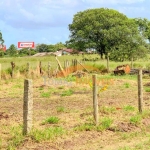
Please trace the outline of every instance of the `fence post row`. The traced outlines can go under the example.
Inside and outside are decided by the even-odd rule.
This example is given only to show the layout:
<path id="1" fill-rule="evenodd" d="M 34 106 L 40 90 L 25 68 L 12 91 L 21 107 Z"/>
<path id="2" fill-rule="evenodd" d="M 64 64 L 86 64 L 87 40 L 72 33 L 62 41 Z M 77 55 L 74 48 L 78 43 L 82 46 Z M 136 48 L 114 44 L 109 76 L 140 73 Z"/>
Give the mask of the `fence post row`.
<path id="1" fill-rule="evenodd" d="M 33 85 L 32 80 L 26 79 L 24 81 L 24 92 L 23 107 L 23 134 L 25 135 L 29 133 L 31 131 L 32 127 L 32 123 L 33 107 Z"/>
<path id="2" fill-rule="evenodd" d="M 143 91 L 142 78 L 142 69 L 139 69 L 138 72 L 138 109 L 141 114 L 143 110 Z"/>
<path id="3" fill-rule="evenodd" d="M 98 106 L 97 93 L 97 75 L 93 75 L 92 77 L 93 81 L 93 105 L 94 111 L 93 115 L 94 113 L 94 119 L 97 126 L 98 124 L 98 119 L 99 121 L 98 112 Z"/>

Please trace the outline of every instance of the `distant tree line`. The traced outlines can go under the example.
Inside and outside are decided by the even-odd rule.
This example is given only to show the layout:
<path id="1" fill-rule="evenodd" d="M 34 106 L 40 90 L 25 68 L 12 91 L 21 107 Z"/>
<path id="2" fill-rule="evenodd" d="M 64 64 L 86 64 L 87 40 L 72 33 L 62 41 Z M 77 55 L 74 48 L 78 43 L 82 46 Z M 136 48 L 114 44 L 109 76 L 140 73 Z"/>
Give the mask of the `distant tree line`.
<path id="1" fill-rule="evenodd" d="M 10 47 L 4 52 L 1 48 L 0 53 L 0 57 L 9 56 L 13 57 L 17 57 L 17 56 L 19 57 L 33 55 L 37 53 L 46 52 L 55 52 L 61 49 L 66 48 L 65 44 L 64 44 L 60 42 L 61 43 L 58 43 L 54 45 L 50 44 L 51 45 L 43 44 L 37 44 L 35 48 L 36 49 L 30 48 L 31 49 L 27 48 L 17 49 L 17 48 L 14 44 L 10 45 Z"/>

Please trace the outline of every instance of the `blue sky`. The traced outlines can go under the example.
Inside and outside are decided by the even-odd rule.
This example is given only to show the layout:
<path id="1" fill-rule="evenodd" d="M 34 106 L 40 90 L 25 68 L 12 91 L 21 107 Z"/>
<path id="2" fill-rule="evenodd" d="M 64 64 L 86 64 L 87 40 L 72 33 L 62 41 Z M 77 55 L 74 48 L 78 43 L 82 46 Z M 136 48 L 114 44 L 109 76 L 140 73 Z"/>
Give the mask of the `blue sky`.
<path id="1" fill-rule="evenodd" d="M 17 45 L 18 42 L 35 42 L 35 44 L 43 44 L 41 43 L 50 44 L 55 44 L 59 42 L 65 43 L 69 38 L 69 31 L 68 26 L 72 21 L 74 16 L 77 12 L 92 8 L 102 8 L 102 7 L 115 9 L 124 14 L 130 18 L 146 18 L 150 20 L 150 10 L 149 8 L 150 4 L 150 0 L 0 0 L 0 30 L 2 33 L 4 41 L 5 39 L 5 44 L 8 49 L 10 45 L 13 44 Z"/>

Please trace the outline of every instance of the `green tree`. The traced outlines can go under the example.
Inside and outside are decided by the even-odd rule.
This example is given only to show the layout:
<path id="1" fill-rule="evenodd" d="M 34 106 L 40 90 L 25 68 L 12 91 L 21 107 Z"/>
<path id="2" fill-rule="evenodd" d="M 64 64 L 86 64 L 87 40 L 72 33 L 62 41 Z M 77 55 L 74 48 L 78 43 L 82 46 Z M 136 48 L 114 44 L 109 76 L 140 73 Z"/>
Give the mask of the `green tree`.
<path id="1" fill-rule="evenodd" d="M 15 45 L 13 44 L 11 45 L 10 46 L 7 50 L 6 53 L 11 56 L 16 56 L 17 54 L 17 49 Z"/>
<path id="2" fill-rule="evenodd" d="M 57 43 L 54 45 L 55 52 L 56 51 L 66 48 L 65 44 L 64 44 L 61 42 Z"/>
<path id="3" fill-rule="evenodd" d="M 40 44 L 36 46 L 36 51 L 41 52 L 48 52 L 49 50 L 48 45 L 46 44 Z"/>
<path id="4" fill-rule="evenodd" d="M 4 55 L 4 50 L 2 49 L 0 49 L 0 57 L 3 57 Z"/>
<path id="5" fill-rule="evenodd" d="M 4 45 L 3 44 L 4 42 L 1 31 L 0 34 L 0 44 Z"/>
<path id="6" fill-rule="evenodd" d="M 101 8 L 99 9 L 92 9 L 86 10 L 82 12 L 78 12 L 76 15 L 75 13 L 72 24 L 69 25 L 69 29 L 71 33 L 70 37 L 70 41 L 77 44 L 82 42 L 82 47 L 89 48 L 94 48 L 100 53 L 101 57 L 101 59 L 105 53 L 106 56 L 106 54 L 120 50 L 124 51 L 125 49 L 125 53 L 130 52 L 131 55 L 132 51 L 132 50 L 136 49 L 140 44 L 142 40 L 140 35 L 138 31 L 138 27 L 134 20 L 128 18 L 123 14 L 115 10 L 106 8 Z"/>

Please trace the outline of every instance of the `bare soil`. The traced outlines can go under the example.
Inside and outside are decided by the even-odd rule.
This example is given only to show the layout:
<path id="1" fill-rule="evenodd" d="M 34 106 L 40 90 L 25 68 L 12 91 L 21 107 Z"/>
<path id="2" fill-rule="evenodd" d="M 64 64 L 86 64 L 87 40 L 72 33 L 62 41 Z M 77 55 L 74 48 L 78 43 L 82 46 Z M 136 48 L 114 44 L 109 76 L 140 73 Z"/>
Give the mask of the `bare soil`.
<path id="1" fill-rule="evenodd" d="M 136 149 L 138 144 L 142 145 L 144 149 L 148 149 L 149 144 L 143 144 L 149 140 L 149 136 L 150 118 L 149 114 L 142 118 L 141 122 L 135 125 L 130 122 L 131 117 L 138 114 L 137 80 L 119 79 L 115 79 L 115 83 L 113 85 L 109 85 L 108 89 L 106 91 L 99 93 L 98 99 L 99 103 L 99 116 L 100 120 L 105 117 L 106 118 L 111 118 L 113 122 L 110 127 L 105 130 L 101 131 L 91 130 L 86 130 L 82 131 L 74 130 L 75 128 L 88 122 L 93 119 L 93 102 L 92 89 L 88 86 L 90 85 L 76 84 L 75 83 L 71 86 L 61 85 L 43 85 L 43 78 L 38 78 L 40 79 L 33 80 L 34 86 L 34 105 L 33 124 L 34 128 L 40 129 L 44 129 L 48 127 L 56 126 L 61 127 L 67 131 L 63 136 L 59 136 L 52 140 L 36 142 L 30 137 L 26 136 L 23 142 L 16 146 L 16 150 L 86 150 L 118 150 L 122 148 L 129 147 L 132 149 Z M 8 149 L 9 144 L 13 137 L 12 131 L 12 127 L 16 127 L 23 124 L 23 79 L 15 79 L 13 80 L 2 80 L 0 83 L 0 138 L 1 143 L 0 148 L 4 150 Z M 42 125 L 43 120 L 51 116 L 57 116 L 61 121 L 57 124 L 48 124 Z M 150 107 L 150 92 L 144 92 L 144 102 L 145 106 L 143 110 L 148 111 Z M 62 92 L 70 89 L 73 91 L 73 94 L 69 96 L 61 96 Z M 135 110 L 126 110 L 125 107 L 127 106 L 131 106 L 135 108 Z M 47 93 L 51 93 L 49 97 L 43 97 L 41 93 Z M 58 110 L 59 107 L 63 107 L 65 111 L 59 112 Z M 144 85 L 149 85 L 148 80 L 144 80 Z M 128 82 L 129 86 L 126 86 Z"/>

